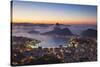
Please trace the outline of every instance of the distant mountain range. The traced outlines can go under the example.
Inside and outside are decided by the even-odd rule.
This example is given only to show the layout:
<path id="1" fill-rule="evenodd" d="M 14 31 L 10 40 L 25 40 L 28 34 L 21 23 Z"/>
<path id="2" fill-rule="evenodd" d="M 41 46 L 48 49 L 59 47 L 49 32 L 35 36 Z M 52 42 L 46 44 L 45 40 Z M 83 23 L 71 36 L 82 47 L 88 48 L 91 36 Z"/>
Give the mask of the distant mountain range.
<path id="1" fill-rule="evenodd" d="M 12 23 L 12 26 L 18 26 L 19 29 L 19 26 L 24 26 L 26 31 L 27 29 L 30 30 L 28 33 L 30 33 L 30 34 L 41 34 L 41 35 L 75 35 L 75 32 L 80 32 L 81 34 L 80 35 L 82 35 L 82 36 L 88 36 L 88 37 L 97 37 L 97 30 L 95 30 L 95 28 L 93 29 L 92 28 L 88 28 L 88 26 L 85 26 L 85 29 L 84 26 L 81 26 L 79 25 L 79 27 L 76 26 L 76 27 L 70 27 L 71 25 L 64 25 L 64 24 L 59 24 L 59 23 L 56 23 L 56 24 L 42 24 L 42 23 L 41 24 L 33 24 L 33 23 Z M 47 28 L 50 29 L 49 31 L 46 31 L 43 33 L 40 32 L 44 29 L 44 30 L 47 29 Z M 41 31 L 38 31 L 38 30 L 34 30 L 35 28 L 37 29 L 38 27 Z M 82 30 L 84 30 L 84 31 L 81 31 L 81 29 L 80 28 L 82 28 Z M 41 28 L 43 29 L 41 30 Z M 32 27 L 30 28 L 30 27 Z M 74 28 L 76 28 L 74 29 Z M 35 27 L 36 26 L 36 27 Z M 42 27 L 43 27 L 43 28 Z M 81 32 L 80 31 L 81 31 Z M 77 35 L 77 34 L 76 34 Z M 79 34 L 78 35 L 79 35 Z"/>
<path id="2" fill-rule="evenodd" d="M 13 27 L 14 25 L 17 26 L 36 26 L 45 27 L 53 25 L 57 25 L 58 26 L 62 25 L 66 26 L 70 26 L 71 25 L 59 24 L 60 23 L 52 24 L 44 24 L 40 23 L 42 24 L 38 24 L 34 23 L 36 24 L 32 23 L 27 23 L 29 22 L 25 23 L 12 23 Z"/>
<path id="3" fill-rule="evenodd" d="M 83 36 L 93 37 L 97 37 L 97 30 L 92 29 L 88 29 L 84 31 L 80 34 Z"/>
<path id="4" fill-rule="evenodd" d="M 12 23 L 12 26 L 33 26 L 35 24 L 29 23 Z"/>
<path id="5" fill-rule="evenodd" d="M 54 24 L 39 24 L 27 23 L 12 23 L 12 26 L 35 26 L 46 27 Z"/>

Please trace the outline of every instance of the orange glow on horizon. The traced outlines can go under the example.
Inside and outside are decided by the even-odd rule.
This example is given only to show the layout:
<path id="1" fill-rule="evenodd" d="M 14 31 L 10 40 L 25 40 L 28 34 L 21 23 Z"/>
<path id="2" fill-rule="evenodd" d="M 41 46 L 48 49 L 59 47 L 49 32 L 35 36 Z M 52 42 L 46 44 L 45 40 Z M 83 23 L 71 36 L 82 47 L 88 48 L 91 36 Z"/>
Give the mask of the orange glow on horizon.
<path id="1" fill-rule="evenodd" d="M 91 19 L 90 21 L 88 18 L 88 22 L 85 20 L 65 20 L 67 21 L 61 20 L 38 20 L 40 21 L 36 20 L 22 20 L 12 21 L 12 23 L 27 23 L 40 24 L 54 24 L 58 23 L 63 24 L 86 24 L 95 25 L 97 23 L 95 21 Z"/>
<path id="2" fill-rule="evenodd" d="M 25 19 L 12 19 L 12 23 L 27 23 L 40 24 L 54 24 L 58 23 L 63 24 L 89 24 L 93 25 L 96 24 L 96 20 L 89 18 L 91 19 L 85 19 L 87 18 L 83 19 L 79 19 L 73 18 L 71 19 L 69 18 L 65 20 L 58 19 L 60 20 L 55 20 L 57 19 L 53 20 L 39 20 Z"/>

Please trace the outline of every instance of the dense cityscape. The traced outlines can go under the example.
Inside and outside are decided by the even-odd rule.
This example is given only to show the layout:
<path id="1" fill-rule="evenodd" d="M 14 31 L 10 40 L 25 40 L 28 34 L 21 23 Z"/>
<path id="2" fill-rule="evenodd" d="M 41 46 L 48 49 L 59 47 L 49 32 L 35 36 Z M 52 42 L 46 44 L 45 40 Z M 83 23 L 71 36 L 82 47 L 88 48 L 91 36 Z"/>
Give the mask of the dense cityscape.
<path id="1" fill-rule="evenodd" d="M 86 37 L 88 38 L 78 37 L 72 37 L 68 42 L 67 44 L 66 42 L 66 46 L 62 46 L 61 44 L 58 48 L 42 48 L 41 46 L 35 47 L 36 46 L 35 44 L 40 42 L 33 39 L 33 40 L 26 39 L 26 41 L 24 37 L 23 42 L 23 43 L 22 42 L 21 38 L 22 40 L 22 38 L 18 37 L 20 38 L 19 40 L 21 40 L 20 42 L 16 41 L 16 40 L 12 42 L 13 46 L 12 44 L 12 57 L 11 62 L 12 60 L 12 65 L 30 65 L 34 64 L 32 65 L 43 64 L 47 64 L 62 63 L 78 62 L 92 61 L 96 61 L 97 59 L 97 42 L 95 38 L 90 38 Z M 24 43 L 24 45 L 21 44 L 23 44 Z"/>

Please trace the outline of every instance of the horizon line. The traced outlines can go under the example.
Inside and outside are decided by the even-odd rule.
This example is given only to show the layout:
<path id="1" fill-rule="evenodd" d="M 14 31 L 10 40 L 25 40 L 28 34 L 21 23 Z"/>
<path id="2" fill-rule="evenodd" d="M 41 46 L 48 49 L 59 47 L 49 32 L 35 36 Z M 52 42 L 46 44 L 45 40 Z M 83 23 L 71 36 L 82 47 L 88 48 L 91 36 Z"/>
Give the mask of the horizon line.
<path id="1" fill-rule="evenodd" d="M 81 23 L 61 23 L 57 22 L 53 23 L 41 23 L 43 22 L 39 23 L 27 22 L 11 22 L 11 24 L 25 24 L 23 23 L 30 24 L 58 24 L 71 25 L 97 25 L 97 21 L 95 24 L 93 24 L 87 23 L 89 24 Z"/>

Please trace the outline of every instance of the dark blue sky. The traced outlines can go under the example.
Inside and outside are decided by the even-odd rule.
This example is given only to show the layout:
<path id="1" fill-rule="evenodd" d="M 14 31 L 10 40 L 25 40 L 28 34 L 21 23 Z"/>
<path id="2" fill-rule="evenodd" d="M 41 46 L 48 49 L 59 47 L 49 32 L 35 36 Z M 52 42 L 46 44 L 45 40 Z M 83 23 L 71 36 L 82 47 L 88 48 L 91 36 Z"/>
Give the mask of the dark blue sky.
<path id="1" fill-rule="evenodd" d="M 43 22 L 46 23 L 47 21 L 53 23 L 51 22 L 55 22 L 60 21 L 62 23 L 66 23 L 70 24 L 68 23 L 75 24 L 83 24 L 81 23 L 86 24 L 84 23 L 91 24 L 95 24 L 97 21 L 97 8 L 96 6 L 84 5 L 78 5 L 66 4 L 62 4 L 46 3 L 36 2 L 20 1 L 13 1 L 13 21 L 16 22 L 26 22 L 24 21 L 29 22 L 27 21 L 31 22 L 35 22 L 33 21 L 37 22 L 41 22 L 39 23 Z"/>

